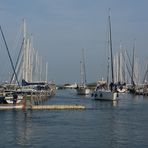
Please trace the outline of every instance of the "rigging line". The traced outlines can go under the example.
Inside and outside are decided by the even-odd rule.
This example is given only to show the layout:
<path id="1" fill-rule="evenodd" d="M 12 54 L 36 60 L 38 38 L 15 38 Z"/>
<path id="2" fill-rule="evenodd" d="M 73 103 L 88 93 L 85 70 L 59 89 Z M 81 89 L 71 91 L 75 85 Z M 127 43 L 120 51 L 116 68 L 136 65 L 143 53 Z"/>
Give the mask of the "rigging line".
<path id="1" fill-rule="evenodd" d="M 125 62 L 126 60 L 125 61 L 125 56 L 123 55 L 122 54 L 124 61 L 126 65 L 127 70 L 129 74 L 130 78 L 132 77 L 128 66 L 126 62 Z"/>
<path id="2" fill-rule="evenodd" d="M 148 63 L 147 65 L 147 69 L 144 76 L 143 83 L 143 85 L 145 81 L 148 76 Z"/>
<path id="3" fill-rule="evenodd" d="M 0 30 L 5 44 L 7 51 L 11 64 L 12 68 L 16 78 L 18 85 L 19 86 L 20 86 L 17 76 L 16 72 L 15 71 L 15 70 L 11 56 L 6 42 L 5 37 L 2 30 L 1 25 L 0 26 Z"/>
<path id="4" fill-rule="evenodd" d="M 126 54 L 128 58 L 130 64 L 131 70 L 133 66 L 132 67 L 132 62 L 131 61 L 128 53 L 126 49 Z M 134 72 L 133 70 L 133 78 L 132 78 L 132 74 L 130 73 L 129 72 L 131 79 L 133 79 L 135 78 L 136 80 L 136 77 Z"/>
<path id="5" fill-rule="evenodd" d="M 130 66 L 131 68 L 132 66 L 131 59 L 130 58 L 127 50 L 126 49 L 126 54 L 128 58 Z"/>
<path id="6" fill-rule="evenodd" d="M 17 59 L 15 66 L 15 71 L 16 69 L 16 68 L 18 65 L 19 59 L 23 48 L 24 42 L 24 37 L 23 39 L 19 53 Z M 13 79 L 15 75 L 15 73 L 13 73 L 11 77 L 10 84 L 11 84 Z"/>

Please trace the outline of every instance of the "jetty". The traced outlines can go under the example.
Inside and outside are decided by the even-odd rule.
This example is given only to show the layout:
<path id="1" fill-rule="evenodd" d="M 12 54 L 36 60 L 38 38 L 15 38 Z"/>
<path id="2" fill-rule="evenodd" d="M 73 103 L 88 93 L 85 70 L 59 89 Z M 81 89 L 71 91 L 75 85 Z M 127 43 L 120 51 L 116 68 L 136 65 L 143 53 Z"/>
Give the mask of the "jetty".
<path id="1" fill-rule="evenodd" d="M 0 110 L 5 110 L 18 109 L 27 110 L 25 109 L 36 110 L 80 110 L 85 109 L 87 108 L 83 105 L 34 105 L 30 106 L 18 105 L 0 105 Z"/>
<path id="2" fill-rule="evenodd" d="M 87 108 L 83 105 L 35 105 L 37 106 L 32 106 L 32 109 L 35 110 L 76 110 L 83 109 Z"/>

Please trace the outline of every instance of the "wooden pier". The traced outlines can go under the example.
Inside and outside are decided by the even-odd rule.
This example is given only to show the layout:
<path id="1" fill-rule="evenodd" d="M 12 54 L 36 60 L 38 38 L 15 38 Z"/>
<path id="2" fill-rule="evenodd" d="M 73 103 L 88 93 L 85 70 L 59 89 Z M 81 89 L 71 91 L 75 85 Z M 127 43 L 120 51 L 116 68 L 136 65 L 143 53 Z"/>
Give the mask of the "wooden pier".
<path id="1" fill-rule="evenodd" d="M 36 105 L 30 106 L 16 105 L 0 105 L 0 110 L 6 110 L 17 109 L 21 109 L 26 110 L 24 109 L 39 110 L 78 110 L 85 109 L 87 108 L 83 105 Z"/>
<path id="2" fill-rule="evenodd" d="M 22 109 L 23 105 L 7 105 L 1 104 L 0 106 L 0 110 L 5 110 L 18 109 Z"/>
<path id="3" fill-rule="evenodd" d="M 37 106 L 32 106 L 32 109 L 35 110 L 72 110 L 85 109 L 85 106 L 81 105 L 35 105 Z"/>

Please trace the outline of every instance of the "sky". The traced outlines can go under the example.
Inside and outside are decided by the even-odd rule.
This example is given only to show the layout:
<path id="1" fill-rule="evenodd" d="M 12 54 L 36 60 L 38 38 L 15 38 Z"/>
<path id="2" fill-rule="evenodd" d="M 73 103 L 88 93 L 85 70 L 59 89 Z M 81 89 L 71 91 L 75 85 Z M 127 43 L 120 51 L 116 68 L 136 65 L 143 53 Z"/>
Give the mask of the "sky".
<path id="1" fill-rule="evenodd" d="M 144 70 L 148 61 L 148 14 L 147 10 L 148 2 L 147 0 L 0 0 L 0 25 L 1 25 L 9 48 L 14 60 L 18 51 L 16 50 L 17 36 L 20 30 L 20 25 L 25 17 L 27 24 L 27 31 L 33 35 L 34 45 L 44 60 L 48 62 L 48 79 L 53 80 L 58 84 L 80 82 L 80 61 L 82 58 L 81 49 L 85 48 L 86 66 L 86 75 L 88 83 L 95 82 L 102 77 L 106 79 L 106 60 L 108 48 L 107 42 L 108 38 L 107 36 L 108 24 L 107 17 L 108 19 L 108 9 L 111 8 L 112 35 L 113 45 L 113 51 L 114 53 L 120 50 L 120 43 L 127 50 L 131 56 L 134 40 L 136 40 L 136 57 L 138 58 L 140 65 L 140 71 Z M 12 70 L 10 63 L 2 38 L 0 36 L 0 81 L 8 79 L 9 74 Z M 144 74 L 142 71 L 141 78 Z"/>

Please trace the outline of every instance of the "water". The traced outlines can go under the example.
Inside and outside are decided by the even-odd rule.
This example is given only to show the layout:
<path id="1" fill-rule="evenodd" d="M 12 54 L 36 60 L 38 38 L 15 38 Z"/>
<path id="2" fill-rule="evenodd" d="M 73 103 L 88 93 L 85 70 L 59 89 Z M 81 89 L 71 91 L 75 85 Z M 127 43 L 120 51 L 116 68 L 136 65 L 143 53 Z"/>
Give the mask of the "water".
<path id="1" fill-rule="evenodd" d="M 74 91 L 70 90 L 60 90 L 55 97 L 51 98 L 46 104 L 81 104 L 86 106 L 88 108 L 85 110 L 53 110 L 27 111 L 27 115 L 21 110 L 6 110 L 0 111 L 0 147 L 8 147 L 15 148 L 19 147 L 24 148 L 28 147 L 33 148 L 44 148 L 48 147 L 55 148 L 107 148 L 144 148 L 148 148 L 148 97 L 138 96 L 134 97 L 128 94 L 120 96 L 120 100 L 117 102 L 105 102 L 95 101 L 87 97 L 82 97 L 76 96 Z"/>

